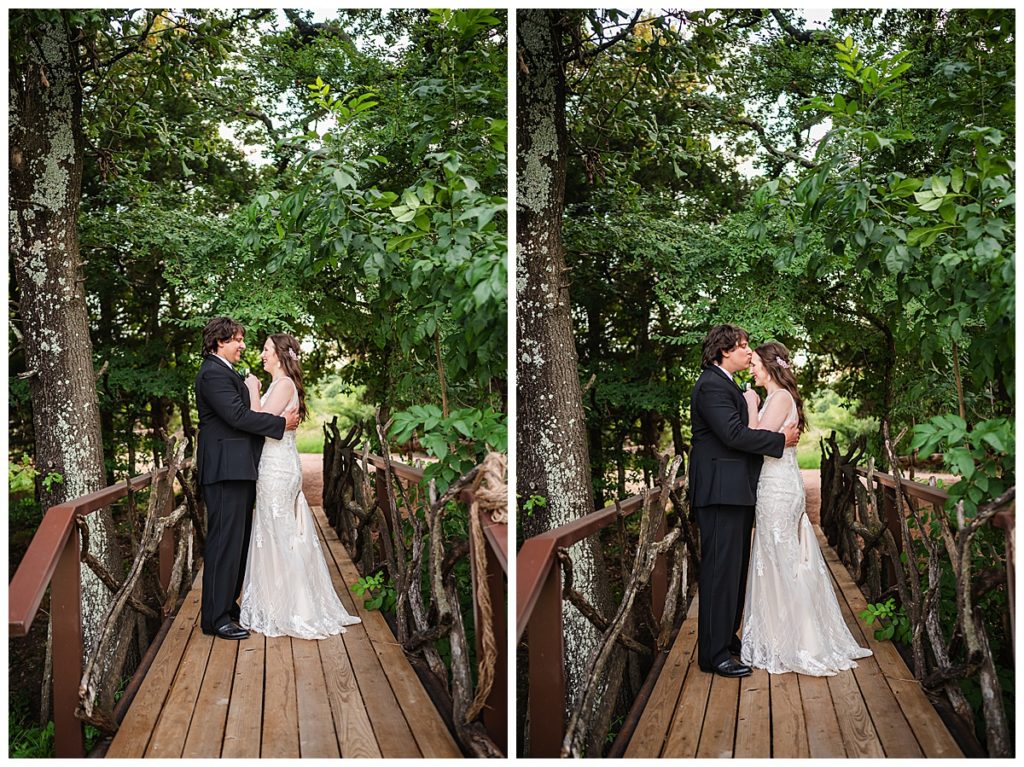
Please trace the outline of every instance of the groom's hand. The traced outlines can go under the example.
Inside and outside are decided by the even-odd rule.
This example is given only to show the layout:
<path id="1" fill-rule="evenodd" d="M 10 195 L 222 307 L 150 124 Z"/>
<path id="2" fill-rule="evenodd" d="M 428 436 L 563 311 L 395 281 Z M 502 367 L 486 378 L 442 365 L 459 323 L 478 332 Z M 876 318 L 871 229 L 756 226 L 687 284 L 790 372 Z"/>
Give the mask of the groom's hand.
<path id="1" fill-rule="evenodd" d="M 300 420 L 297 407 L 286 411 L 282 414 L 286 421 L 286 431 L 296 430 Z"/>
<path id="2" fill-rule="evenodd" d="M 786 438 L 785 443 L 785 447 L 794 447 L 798 444 L 801 433 L 796 423 L 791 423 L 784 426 L 783 433 Z"/>

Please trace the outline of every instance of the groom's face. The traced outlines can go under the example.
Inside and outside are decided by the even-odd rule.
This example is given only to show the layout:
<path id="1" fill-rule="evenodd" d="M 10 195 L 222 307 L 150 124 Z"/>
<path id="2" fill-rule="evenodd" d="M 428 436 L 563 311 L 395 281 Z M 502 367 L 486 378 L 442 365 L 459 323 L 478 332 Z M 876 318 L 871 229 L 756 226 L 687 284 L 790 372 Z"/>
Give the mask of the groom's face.
<path id="1" fill-rule="evenodd" d="M 749 366 L 753 352 L 749 347 L 749 340 L 744 338 L 739 341 L 733 349 L 723 352 L 722 364 L 722 368 L 732 374 Z"/>
<path id="2" fill-rule="evenodd" d="M 242 333 L 236 333 L 233 338 L 225 342 L 218 341 L 218 354 L 232 364 L 238 364 L 245 346 Z"/>

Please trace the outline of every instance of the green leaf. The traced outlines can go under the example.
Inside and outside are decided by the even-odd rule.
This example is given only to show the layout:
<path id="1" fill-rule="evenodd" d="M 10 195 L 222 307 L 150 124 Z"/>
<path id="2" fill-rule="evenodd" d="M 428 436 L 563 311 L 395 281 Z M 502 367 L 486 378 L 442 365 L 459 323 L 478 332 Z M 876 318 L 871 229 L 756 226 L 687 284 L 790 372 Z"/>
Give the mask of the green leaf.
<path id="1" fill-rule="evenodd" d="M 964 176 L 963 169 L 957 167 L 952 170 L 951 179 L 951 186 L 954 193 L 959 193 L 963 187 Z"/>
<path id="2" fill-rule="evenodd" d="M 352 176 L 344 170 L 340 168 L 336 168 L 333 172 L 332 176 L 334 184 L 338 191 L 342 191 L 346 188 L 355 188 L 356 182 Z"/>

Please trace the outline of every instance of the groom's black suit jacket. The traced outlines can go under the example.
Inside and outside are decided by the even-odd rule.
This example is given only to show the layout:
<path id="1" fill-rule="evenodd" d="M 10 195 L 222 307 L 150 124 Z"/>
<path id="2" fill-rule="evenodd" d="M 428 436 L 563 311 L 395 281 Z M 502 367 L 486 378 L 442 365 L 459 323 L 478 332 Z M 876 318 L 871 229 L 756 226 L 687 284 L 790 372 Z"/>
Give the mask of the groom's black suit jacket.
<path id="1" fill-rule="evenodd" d="M 255 481 L 265 437 L 279 439 L 283 437 L 286 423 L 284 417 L 251 411 L 249 393 L 240 375 L 215 356 L 209 354 L 203 361 L 195 384 L 199 423 L 199 435 L 197 449 L 197 472 L 200 486 L 228 480 L 242 480 Z"/>
<path id="2" fill-rule="evenodd" d="M 692 447 L 690 457 L 688 496 L 694 508 L 718 505 L 754 506 L 763 454 L 781 458 L 785 445 L 785 435 L 747 427 L 747 407 L 741 391 L 723 370 L 709 367 L 703 371 L 691 393 Z"/>

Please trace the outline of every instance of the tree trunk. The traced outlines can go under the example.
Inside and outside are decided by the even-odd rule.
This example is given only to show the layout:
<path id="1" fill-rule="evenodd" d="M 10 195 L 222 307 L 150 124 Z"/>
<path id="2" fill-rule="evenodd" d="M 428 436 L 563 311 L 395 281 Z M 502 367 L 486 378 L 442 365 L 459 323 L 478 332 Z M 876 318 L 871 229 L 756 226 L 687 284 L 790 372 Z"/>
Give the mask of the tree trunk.
<path id="1" fill-rule="evenodd" d="M 19 309 L 31 389 L 36 465 L 43 476 L 54 471 L 64 479 L 41 492 L 43 508 L 101 489 L 105 480 L 98 400 L 76 227 L 82 176 L 81 87 L 66 18 L 53 12 L 48 21 L 20 25 L 30 38 L 12 58 L 9 78 L 10 246 L 14 275 L 21 297 Z M 91 647 L 99 619 L 111 598 L 108 590 L 85 565 L 82 569 L 82 612 L 85 648 Z M 115 544 L 113 522 L 108 509 L 88 515 L 91 552 L 113 572 L 120 572 L 120 556 Z"/>
<path id="2" fill-rule="evenodd" d="M 517 44 L 520 64 L 517 79 L 517 185 L 517 314 L 518 492 L 523 499 L 538 494 L 548 501 L 539 514 L 523 517 L 526 536 L 531 536 L 594 512 L 585 420 L 570 305 L 567 272 L 561 238 L 568 142 L 565 123 L 565 74 L 560 41 L 565 14 L 559 10 L 520 10 Z M 567 690 L 573 701 L 583 686 L 582 673 L 600 635 L 574 607 L 566 603 L 563 616 L 566 653 Z M 591 604 L 609 614 L 598 540 L 587 540 L 569 549 L 578 589 Z M 616 696 L 622 674 L 608 682 L 609 695 Z"/>

